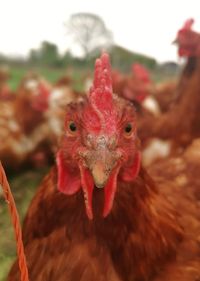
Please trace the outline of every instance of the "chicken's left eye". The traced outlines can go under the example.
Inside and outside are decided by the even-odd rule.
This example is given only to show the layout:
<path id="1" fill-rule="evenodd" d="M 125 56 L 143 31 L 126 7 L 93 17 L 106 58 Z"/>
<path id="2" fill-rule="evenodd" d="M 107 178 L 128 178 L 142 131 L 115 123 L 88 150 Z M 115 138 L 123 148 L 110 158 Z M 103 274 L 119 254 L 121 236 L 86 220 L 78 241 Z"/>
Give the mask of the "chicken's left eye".
<path id="1" fill-rule="evenodd" d="M 76 124 L 74 122 L 70 122 L 69 124 L 69 128 L 71 132 L 76 132 L 77 128 Z"/>
<path id="2" fill-rule="evenodd" d="M 128 133 L 130 133 L 132 130 L 132 125 L 129 123 L 128 123 L 125 128 L 125 132 Z"/>

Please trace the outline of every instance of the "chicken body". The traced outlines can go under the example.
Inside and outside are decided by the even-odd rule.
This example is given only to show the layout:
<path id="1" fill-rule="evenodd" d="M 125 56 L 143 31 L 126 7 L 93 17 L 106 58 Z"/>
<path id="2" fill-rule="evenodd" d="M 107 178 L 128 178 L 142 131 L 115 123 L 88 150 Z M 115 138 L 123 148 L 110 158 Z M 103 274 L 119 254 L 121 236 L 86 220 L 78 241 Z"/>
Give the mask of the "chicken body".
<path id="1" fill-rule="evenodd" d="M 200 204 L 200 176 L 199 178 L 200 160 L 199 154 L 200 148 L 200 139 L 195 139 L 182 154 L 171 156 L 166 159 L 163 159 L 153 164 L 149 167 L 149 172 L 160 187 L 159 190 L 173 205 L 181 213 L 181 222 L 184 229 L 184 239 L 180 246 L 179 250 L 177 253 L 176 263 L 175 261 L 172 266 L 168 266 L 166 270 L 160 275 L 162 277 L 154 280 L 161 280 L 165 281 L 170 280 L 180 280 L 185 281 L 200 280 Z M 166 184 L 169 188 L 165 188 Z"/>
<path id="2" fill-rule="evenodd" d="M 163 82 L 155 86 L 155 94 L 154 96 L 158 103 L 161 111 L 162 113 L 167 112 L 174 103 L 177 97 L 177 82 L 173 81 L 169 81 L 167 82 Z"/>
<path id="3" fill-rule="evenodd" d="M 89 221 L 85 213 L 83 194 L 80 192 L 70 198 L 57 191 L 57 174 L 54 168 L 44 180 L 30 207 L 24 223 L 23 234 L 30 276 L 30 280 L 40 281 L 45 280 L 67 281 L 84 280 L 111 280 L 115 281 L 136 280 L 147 280 L 161 269 L 166 262 L 173 261 L 178 243 L 182 235 L 182 231 L 177 222 L 176 215 L 167 201 L 159 195 L 153 182 L 142 168 L 139 175 L 134 184 L 120 184 L 111 213 L 105 220 L 100 215 L 103 203 L 102 191 L 96 188 L 94 194 L 94 211 L 95 217 L 94 221 Z M 10 273 L 8 281 L 20 281 L 17 263 L 16 262 Z"/>
<path id="4" fill-rule="evenodd" d="M 200 123 L 199 112 L 200 97 L 199 93 L 200 89 L 199 77 L 200 61 L 200 57 L 196 58 L 194 64 L 194 58 L 189 58 L 187 64 L 185 68 L 177 89 L 181 93 L 177 99 L 174 103 L 170 110 L 161 115 L 159 118 L 152 117 L 148 118 L 142 118 L 139 122 L 139 135 L 142 141 L 146 141 L 148 139 L 152 137 L 157 137 L 163 139 L 172 139 L 178 145 L 183 147 L 188 145 L 195 138 L 200 136 L 200 130 L 199 121 Z M 194 65 L 195 63 L 194 69 L 190 72 L 190 64 Z"/>

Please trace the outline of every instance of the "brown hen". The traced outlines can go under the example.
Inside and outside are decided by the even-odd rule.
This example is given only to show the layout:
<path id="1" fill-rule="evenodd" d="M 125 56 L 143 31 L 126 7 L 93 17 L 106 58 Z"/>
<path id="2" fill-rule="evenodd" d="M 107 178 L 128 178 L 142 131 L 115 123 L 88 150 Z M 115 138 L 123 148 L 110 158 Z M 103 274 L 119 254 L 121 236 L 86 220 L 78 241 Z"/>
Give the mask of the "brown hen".
<path id="1" fill-rule="evenodd" d="M 190 228 L 191 221 L 188 217 L 188 209 L 180 206 L 183 199 L 186 205 L 190 201 L 190 210 L 194 216 L 197 210 L 197 198 L 188 198 L 185 189 L 178 193 L 179 187 L 170 182 L 162 183 L 159 189 L 140 163 L 139 143 L 136 130 L 136 118 L 134 109 L 132 105 L 112 94 L 112 88 L 108 56 L 104 53 L 101 58 L 96 60 L 94 82 L 87 99 L 83 103 L 69 105 L 66 112 L 65 128 L 57 156 L 57 164 L 46 177 L 42 183 L 30 206 L 24 222 L 23 235 L 31 281 L 87 281 L 93 280 L 104 281 L 115 281 L 178 280 L 197 281 L 200 276 L 200 254 L 198 246 L 197 232 Z M 9 273 L 8 281 L 19 281 L 19 274 L 16 262 Z M 197 218 L 196 223 L 197 230 L 200 224 Z"/>

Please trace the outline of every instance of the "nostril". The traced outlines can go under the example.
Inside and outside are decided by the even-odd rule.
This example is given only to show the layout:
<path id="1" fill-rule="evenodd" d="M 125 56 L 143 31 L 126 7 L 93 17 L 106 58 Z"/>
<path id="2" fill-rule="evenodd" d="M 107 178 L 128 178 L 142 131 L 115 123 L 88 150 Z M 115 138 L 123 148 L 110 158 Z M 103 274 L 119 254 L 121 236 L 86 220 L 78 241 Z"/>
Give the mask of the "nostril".
<path id="1" fill-rule="evenodd" d="M 110 149 L 114 149 L 115 148 L 117 143 L 116 138 L 117 137 L 111 137 L 109 141 L 108 146 Z"/>
<path id="2" fill-rule="evenodd" d="M 97 140 L 97 144 L 98 148 L 106 148 L 106 147 L 108 143 L 107 139 L 104 135 L 100 135 L 102 136 L 99 136 Z"/>
<path id="3" fill-rule="evenodd" d="M 116 154 L 116 160 L 123 160 L 124 158 L 124 153 L 121 149 L 117 149 L 116 152 L 115 156 Z"/>
<path id="4" fill-rule="evenodd" d="M 88 147 L 94 149 L 95 149 L 96 145 L 96 144 L 94 136 L 93 136 L 89 134 L 88 133 L 86 142 Z"/>

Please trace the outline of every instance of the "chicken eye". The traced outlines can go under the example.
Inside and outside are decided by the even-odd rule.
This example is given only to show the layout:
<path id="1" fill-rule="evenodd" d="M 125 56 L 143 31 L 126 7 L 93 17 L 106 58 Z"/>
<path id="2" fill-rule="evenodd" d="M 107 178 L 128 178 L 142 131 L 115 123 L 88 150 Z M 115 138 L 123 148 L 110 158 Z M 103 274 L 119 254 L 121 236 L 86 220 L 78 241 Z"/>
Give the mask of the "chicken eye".
<path id="1" fill-rule="evenodd" d="M 125 127 L 124 126 L 124 131 L 126 136 L 131 136 L 133 129 L 132 124 L 131 123 L 127 123 Z"/>
<path id="2" fill-rule="evenodd" d="M 74 133 L 75 132 L 77 131 L 77 127 L 75 123 L 73 121 L 69 123 L 69 130 Z"/>

